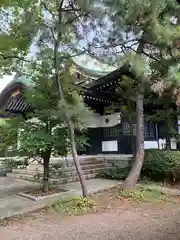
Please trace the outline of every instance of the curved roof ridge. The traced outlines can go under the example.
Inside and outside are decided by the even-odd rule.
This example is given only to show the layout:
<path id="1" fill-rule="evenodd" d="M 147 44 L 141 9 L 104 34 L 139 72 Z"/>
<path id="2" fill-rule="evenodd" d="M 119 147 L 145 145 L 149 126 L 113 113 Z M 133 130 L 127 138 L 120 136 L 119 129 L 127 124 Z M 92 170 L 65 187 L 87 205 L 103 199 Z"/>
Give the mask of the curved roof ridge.
<path id="1" fill-rule="evenodd" d="M 107 74 L 117 69 L 115 66 L 104 63 L 103 63 L 92 57 L 88 54 L 83 54 L 72 58 L 73 61 L 76 66 L 81 68 L 82 72 L 83 70 L 91 75 L 99 77 Z"/>

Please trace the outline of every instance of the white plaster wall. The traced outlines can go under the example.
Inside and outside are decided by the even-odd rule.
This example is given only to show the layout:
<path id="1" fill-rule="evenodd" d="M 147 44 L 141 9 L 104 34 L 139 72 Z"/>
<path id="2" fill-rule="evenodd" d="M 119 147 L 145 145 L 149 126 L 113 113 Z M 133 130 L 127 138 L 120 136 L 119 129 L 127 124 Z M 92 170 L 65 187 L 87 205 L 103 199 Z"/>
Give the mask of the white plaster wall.
<path id="1" fill-rule="evenodd" d="M 166 144 L 166 139 L 159 139 L 159 149 L 164 149 Z"/>
<path id="2" fill-rule="evenodd" d="M 144 149 L 158 149 L 158 141 L 144 141 Z"/>
<path id="3" fill-rule="evenodd" d="M 101 117 L 99 114 L 92 113 L 94 114 L 89 115 L 88 118 L 87 120 L 86 118 L 86 123 L 87 127 L 92 128 L 96 128 L 100 127 L 100 123 L 101 125 L 100 121 Z"/>
<path id="4" fill-rule="evenodd" d="M 171 149 L 173 150 L 177 149 L 177 143 L 175 138 L 171 138 Z"/>
<path id="5" fill-rule="evenodd" d="M 117 152 L 118 150 L 118 144 L 116 140 L 114 141 L 102 141 L 102 152 Z"/>
<path id="6" fill-rule="evenodd" d="M 114 152 L 112 151 L 117 152 L 118 150 L 118 146 L 117 141 L 103 141 L 102 144 L 102 151 L 105 152 Z M 154 140 L 156 141 L 145 141 L 144 144 L 144 149 L 158 149 L 158 141 Z M 166 140 L 164 139 L 159 139 L 159 148 L 162 149 L 165 147 Z M 171 148 L 174 149 L 176 149 L 176 142 L 172 142 L 171 144 Z"/>
<path id="7" fill-rule="evenodd" d="M 121 113 L 119 112 L 117 113 L 115 113 L 106 115 L 102 115 L 101 118 L 100 123 L 102 128 L 103 127 L 110 127 L 115 126 L 121 123 Z M 109 122 L 106 122 L 107 118 Z"/>
<path id="8" fill-rule="evenodd" d="M 94 114 L 90 115 L 86 121 L 87 127 L 92 128 L 107 127 L 111 127 L 115 126 L 121 122 L 121 116 L 120 111 L 119 113 L 115 113 L 106 115 L 102 115 L 93 113 Z M 108 119 L 108 122 L 106 122 L 106 119 Z"/>
<path id="9" fill-rule="evenodd" d="M 158 141 L 145 141 L 144 144 L 144 148 L 147 149 L 158 149 Z M 171 138 L 171 148 L 172 150 L 176 150 L 177 148 L 177 143 L 175 138 Z M 159 149 L 164 149 L 166 144 L 166 139 L 159 139 Z"/>

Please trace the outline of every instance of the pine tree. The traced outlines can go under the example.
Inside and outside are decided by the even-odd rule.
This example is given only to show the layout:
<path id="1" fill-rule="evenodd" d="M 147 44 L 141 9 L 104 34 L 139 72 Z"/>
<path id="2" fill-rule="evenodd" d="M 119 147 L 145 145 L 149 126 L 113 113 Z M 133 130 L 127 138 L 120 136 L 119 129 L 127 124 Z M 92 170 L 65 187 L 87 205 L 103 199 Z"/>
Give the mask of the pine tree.
<path id="1" fill-rule="evenodd" d="M 179 38 L 180 27 L 179 29 L 180 8 L 175 1 L 165 0 L 161 1 L 155 0 L 151 1 L 145 0 L 142 1 L 138 0 L 127 1 L 125 0 L 109 1 L 101 1 L 101 5 L 106 10 L 100 15 L 99 22 L 99 26 L 102 30 L 98 32 L 98 42 L 96 36 L 94 39 L 94 44 L 90 50 L 99 58 L 104 59 L 108 62 L 115 65 L 120 69 L 123 65 L 127 66 L 127 75 L 130 75 L 136 82 L 136 154 L 135 161 L 129 174 L 124 184 L 124 188 L 133 188 L 138 180 L 143 163 L 144 157 L 144 92 L 145 84 L 153 79 L 158 80 L 158 77 L 162 78 L 166 80 L 169 75 L 168 73 L 171 67 L 179 62 L 179 52 L 177 46 L 177 42 Z M 95 53 L 96 49 L 101 49 L 101 51 Z M 158 64 L 159 65 L 158 69 L 153 66 Z M 105 28 L 105 19 L 108 23 Z"/>

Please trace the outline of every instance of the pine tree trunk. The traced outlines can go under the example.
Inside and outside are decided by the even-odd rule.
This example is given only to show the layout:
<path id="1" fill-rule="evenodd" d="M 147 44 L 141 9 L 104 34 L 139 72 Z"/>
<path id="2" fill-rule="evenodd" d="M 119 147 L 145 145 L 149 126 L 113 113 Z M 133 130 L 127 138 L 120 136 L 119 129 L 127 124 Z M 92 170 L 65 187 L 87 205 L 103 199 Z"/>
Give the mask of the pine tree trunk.
<path id="1" fill-rule="evenodd" d="M 166 142 L 165 147 L 166 145 L 165 149 L 169 151 L 170 149 L 171 151 L 171 128 L 172 122 L 170 120 L 166 120 L 165 122 L 165 126 L 166 138 Z"/>
<path id="2" fill-rule="evenodd" d="M 171 139 L 169 135 L 166 137 L 166 148 L 165 149 L 169 151 L 171 150 Z"/>
<path id="3" fill-rule="evenodd" d="M 59 70 L 61 62 L 59 60 L 59 50 L 62 33 L 61 31 L 62 29 L 62 25 L 61 27 L 62 21 L 62 8 L 64 1 L 59 1 L 61 2 L 55 1 L 57 2 L 58 16 L 56 24 L 57 24 L 56 31 L 57 38 L 55 39 L 54 44 L 54 57 L 55 77 L 55 81 L 57 85 L 59 100 L 62 100 L 66 103 L 63 93 L 63 91 L 60 78 Z M 72 149 L 72 153 L 74 162 L 81 185 L 82 189 L 83 196 L 86 197 L 88 195 L 83 174 L 81 170 L 79 160 L 78 162 L 78 157 L 75 140 L 74 131 L 74 127 L 70 117 L 69 118 L 68 113 L 66 113 L 66 118 L 68 126 L 71 144 Z"/>
<path id="4" fill-rule="evenodd" d="M 144 94 L 142 89 L 137 93 L 136 108 L 136 151 L 135 160 L 134 160 L 132 168 L 127 178 L 124 183 L 124 189 L 131 189 L 135 188 L 137 182 L 139 178 L 141 170 L 143 165 L 144 157 L 144 110 L 143 106 L 144 100 Z"/>
<path id="5" fill-rule="evenodd" d="M 44 169 L 43 176 L 43 192 L 47 193 L 49 189 L 49 164 L 50 154 L 47 152 L 43 154 L 43 171 Z"/>
<path id="6" fill-rule="evenodd" d="M 71 143 L 72 152 L 74 164 L 79 178 L 82 190 L 83 197 L 87 197 L 88 196 L 88 192 L 86 187 L 85 180 L 83 173 L 81 169 L 78 157 L 76 146 L 75 139 L 74 128 L 73 123 L 69 120 L 68 125 L 69 127 L 69 131 Z"/>

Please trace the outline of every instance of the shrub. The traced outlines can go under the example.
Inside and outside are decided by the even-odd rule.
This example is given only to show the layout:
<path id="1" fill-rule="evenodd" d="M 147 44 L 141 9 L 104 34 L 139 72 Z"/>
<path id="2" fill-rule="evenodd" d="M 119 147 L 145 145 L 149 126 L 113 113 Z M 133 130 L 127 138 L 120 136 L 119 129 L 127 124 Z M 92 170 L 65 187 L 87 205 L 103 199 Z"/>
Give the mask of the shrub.
<path id="1" fill-rule="evenodd" d="M 124 180 L 127 176 L 130 170 L 130 167 L 126 167 L 122 168 L 118 167 L 114 167 L 112 168 L 102 170 L 99 174 L 97 174 L 98 179 L 99 178 L 109 179 L 118 180 Z"/>
<path id="2" fill-rule="evenodd" d="M 51 167 L 53 168 L 49 168 L 49 177 L 53 179 L 64 178 L 68 177 L 67 176 L 65 169 L 66 168 L 55 168 Z"/>
<path id="3" fill-rule="evenodd" d="M 149 180 L 158 181 L 165 181 L 170 183 L 174 183 L 180 180 L 180 152 L 178 151 L 172 151 L 158 150 L 152 149 L 150 150 L 146 150 L 145 153 L 145 158 L 141 174 L 141 179 L 148 178 Z M 122 168 L 118 167 L 116 167 L 102 170 L 98 175 L 97 173 L 97 177 L 101 178 L 117 180 L 124 180 L 127 176 L 129 172 L 131 167 L 130 166 Z"/>
<path id="4" fill-rule="evenodd" d="M 180 152 L 178 151 L 174 151 L 154 150 L 147 150 L 145 153 L 145 159 L 141 175 L 143 177 L 147 177 L 152 180 L 157 181 L 166 181 L 172 183 L 172 182 L 176 182 L 180 180 Z"/>
<path id="5" fill-rule="evenodd" d="M 28 164 L 28 162 L 26 158 L 25 159 L 21 159 L 17 160 L 17 158 L 5 158 L 1 160 L 1 162 L 5 167 L 9 169 L 16 168 L 19 166 L 22 168 L 26 167 Z"/>

